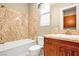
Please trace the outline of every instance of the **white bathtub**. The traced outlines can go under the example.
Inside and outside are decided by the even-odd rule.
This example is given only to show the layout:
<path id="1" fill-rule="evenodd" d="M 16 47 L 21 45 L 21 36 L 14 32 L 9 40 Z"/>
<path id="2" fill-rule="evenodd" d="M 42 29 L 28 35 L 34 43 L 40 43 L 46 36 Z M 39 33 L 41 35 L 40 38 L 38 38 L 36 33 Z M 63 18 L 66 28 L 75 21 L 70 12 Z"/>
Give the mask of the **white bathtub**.
<path id="1" fill-rule="evenodd" d="M 21 39 L 23 40 L 18 40 L 10 42 L 4 43 L 5 44 L 0 44 L 0 56 L 23 56 L 27 55 L 28 51 L 28 48 L 36 43 L 32 40 L 30 39 Z"/>

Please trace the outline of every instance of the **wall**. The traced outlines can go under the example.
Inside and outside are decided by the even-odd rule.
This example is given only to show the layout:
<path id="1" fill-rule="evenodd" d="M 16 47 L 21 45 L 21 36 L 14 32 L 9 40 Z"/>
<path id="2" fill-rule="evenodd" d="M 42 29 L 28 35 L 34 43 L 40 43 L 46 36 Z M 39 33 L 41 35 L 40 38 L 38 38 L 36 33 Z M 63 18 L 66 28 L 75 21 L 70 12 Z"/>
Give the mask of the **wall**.
<path id="1" fill-rule="evenodd" d="M 53 29 L 57 30 L 56 29 L 58 28 L 59 30 L 61 25 L 60 24 L 61 20 L 60 22 L 61 18 L 60 20 L 60 9 L 71 5 L 74 5 L 76 3 L 51 3 L 50 6 L 50 25 L 48 26 L 41 26 L 39 25 L 40 21 L 40 18 L 38 23 L 39 27 L 39 32 L 38 30 L 39 34 L 39 35 L 48 34 L 52 33 L 52 30 L 54 33 Z M 73 11 L 69 12 L 66 14 L 70 13 L 69 14 Z M 75 13 L 75 12 L 74 11 L 74 13 Z"/>
<path id="2" fill-rule="evenodd" d="M 51 15 L 52 25 L 52 29 L 56 28 L 58 28 L 58 31 L 60 29 L 61 25 L 60 26 L 61 22 L 61 18 L 60 14 L 61 16 L 60 12 L 61 8 L 64 8 L 68 6 L 75 5 L 75 3 L 58 3 L 54 5 L 52 3 L 51 6 Z M 54 32 L 52 30 L 50 31 Z"/>
<path id="3" fill-rule="evenodd" d="M 24 13 L 28 13 L 28 3 L 0 3 L 0 5 L 2 5 L 6 6 L 6 7 L 16 11 L 19 12 Z"/>
<path id="4" fill-rule="evenodd" d="M 39 31 L 38 23 L 38 19 L 39 21 L 38 16 L 38 8 L 37 4 L 33 3 L 31 4 L 29 4 L 29 15 L 28 28 L 28 34 L 29 38 L 35 39 L 38 35 L 38 29 Z"/>
<path id="5" fill-rule="evenodd" d="M 0 6 L 0 43 L 3 42 L 11 41 L 20 39 L 24 39 L 28 37 L 28 13 L 23 13 L 24 11 L 23 10 L 19 10 L 19 11 L 14 9 L 13 10 L 11 6 L 11 8 L 7 7 L 6 7 L 1 8 Z M 18 9 L 17 7 L 16 9 Z M 20 8 L 21 8 L 21 7 L 20 6 Z M 23 8 L 24 8 L 24 7 L 23 6 Z M 27 8 L 28 10 L 28 7 Z M 26 12 L 27 12 L 27 11 L 26 10 Z"/>
<path id="6" fill-rule="evenodd" d="M 44 35 L 44 34 L 48 34 L 52 32 L 50 31 L 52 28 L 51 28 L 52 25 L 51 25 L 52 22 L 51 22 L 51 20 L 50 20 L 50 25 L 47 26 L 40 26 L 40 18 L 39 17 L 38 26 L 39 26 L 39 35 Z M 51 8 L 50 8 L 51 9 Z M 39 10 L 39 9 L 38 10 Z M 50 12 L 51 13 L 51 12 Z M 50 15 L 51 15 L 51 14 Z M 39 15 L 40 16 L 40 15 Z M 51 19 L 51 18 L 50 19 Z"/>

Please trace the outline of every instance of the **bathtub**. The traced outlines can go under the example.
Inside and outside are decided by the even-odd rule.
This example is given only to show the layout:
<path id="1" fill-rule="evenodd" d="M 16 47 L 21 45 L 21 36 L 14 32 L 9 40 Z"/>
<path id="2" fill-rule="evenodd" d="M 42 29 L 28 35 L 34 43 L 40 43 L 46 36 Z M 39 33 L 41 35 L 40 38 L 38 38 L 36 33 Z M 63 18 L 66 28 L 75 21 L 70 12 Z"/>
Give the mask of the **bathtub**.
<path id="1" fill-rule="evenodd" d="M 35 42 L 35 41 L 31 39 L 21 39 L 23 40 L 18 40 L 10 42 L 7 42 L 3 44 L 0 44 L 0 56 L 24 56 L 28 54 L 29 53 L 28 48 L 36 43 Z"/>

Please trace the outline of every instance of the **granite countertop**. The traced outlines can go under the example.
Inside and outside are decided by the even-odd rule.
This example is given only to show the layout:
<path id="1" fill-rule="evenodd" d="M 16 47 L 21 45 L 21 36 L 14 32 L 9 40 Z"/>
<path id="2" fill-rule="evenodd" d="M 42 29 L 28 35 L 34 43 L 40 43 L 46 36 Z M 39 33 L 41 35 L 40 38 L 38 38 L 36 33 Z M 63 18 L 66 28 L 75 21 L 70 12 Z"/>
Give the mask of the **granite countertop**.
<path id="1" fill-rule="evenodd" d="M 43 37 L 51 38 L 55 38 L 56 39 L 68 41 L 75 42 L 79 43 L 79 35 L 75 35 L 65 34 L 48 34 Z"/>

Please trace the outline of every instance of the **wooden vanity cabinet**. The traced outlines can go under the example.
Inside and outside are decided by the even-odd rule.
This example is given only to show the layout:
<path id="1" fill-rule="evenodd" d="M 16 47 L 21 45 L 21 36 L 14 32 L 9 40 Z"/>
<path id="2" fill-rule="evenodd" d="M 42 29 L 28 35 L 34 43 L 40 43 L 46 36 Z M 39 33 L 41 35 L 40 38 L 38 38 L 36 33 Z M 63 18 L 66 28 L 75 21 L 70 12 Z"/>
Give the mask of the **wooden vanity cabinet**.
<path id="1" fill-rule="evenodd" d="M 47 56 L 79 56 L 79 43 L 73 42 L 62 40 L 50 38 L 46 38 L 45 36 L 44 41 L 44 55 Z"/>

